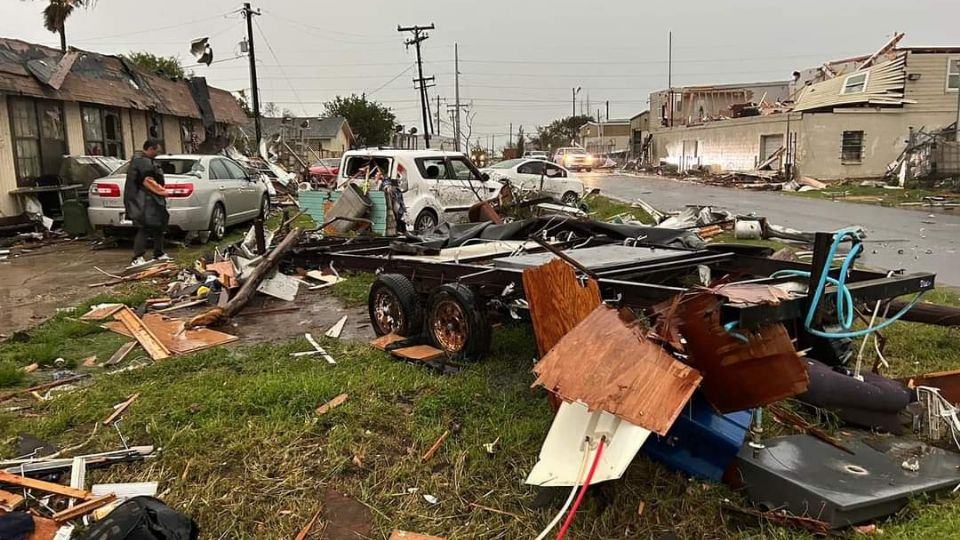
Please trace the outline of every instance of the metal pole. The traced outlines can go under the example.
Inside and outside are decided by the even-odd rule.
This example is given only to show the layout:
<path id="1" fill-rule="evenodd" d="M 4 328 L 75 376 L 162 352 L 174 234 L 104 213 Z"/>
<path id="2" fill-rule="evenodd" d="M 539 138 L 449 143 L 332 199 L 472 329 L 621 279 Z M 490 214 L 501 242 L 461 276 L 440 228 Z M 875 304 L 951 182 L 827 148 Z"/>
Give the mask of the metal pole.
<path id="1" fill-rule="evenodd" d="M 571 116 L 576 116 L 576 93 L 577 93 L 575 88 L 572 88 L 572 111 Z"/>
<path id="2" fill-rule="evenodd" d="M 251 7 L 251 3 L 244 3 L 243 13 L 246 19 L 248 45 L 249 67 L 251 83 L 252 103 L 252 110 L 254 118 L 256 151 L 258 154 L 262 137 L 261 117 L 260 112 L 258 81 L 257 73 L 252 20 L 253 15 L 260 15 L 259 11 L 254 12 Z"/>
<path id="3" fill-rule="evenodd" d="M 428 26 L 418 26 L 404 27 L 398 26 L 397 30 L 400 32 L 413 32 L 413 38 L 405 42 L 406 46 L 415 45 L 417 54 L 418 76 L 417 82 L 419 83 L 421 100 L 421 107 L 423 127 L 423 134 L 426 148 L 430 148 L 430 122 L 429 105 L 427 101 L 426 84 L 426 80 L 423 75 L 423 71 L 421 49 L 421 43 L 430 37 L 423 33 L 424 30 L 431 30 L 436 27 L 432 23 Z"/>
<path id="4" fill-rule="evenodd" d="M 436 110 L 436 135 L 440 136 L 441 132 L 440 104 L 441 99 L 438 93 L 436 99 L 437 103 Z"/>
<path id="5" fill-rule="evenodd" d="M 955 129 L 955 142 L 960 143 L 960 60 L 952 60 L 957 64 L 958 72 L 958 83 L 957 92 L 958 96 L 957 109 L 957 113 Z"/>

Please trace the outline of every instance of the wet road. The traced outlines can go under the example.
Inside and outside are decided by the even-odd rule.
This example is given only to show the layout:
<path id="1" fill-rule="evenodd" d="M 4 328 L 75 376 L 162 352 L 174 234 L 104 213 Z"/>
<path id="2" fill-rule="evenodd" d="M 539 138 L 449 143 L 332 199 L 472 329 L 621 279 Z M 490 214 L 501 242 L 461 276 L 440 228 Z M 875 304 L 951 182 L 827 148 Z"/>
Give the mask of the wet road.
<path id="1" fill-rule="evenodd" d="M 677 210 L 688 204 L 700 204 L 721 207 L 736 213 L 754 213 L 768 218 L 771 223 L 808 231 L 830 231 L 853 225 L 862 226 L 867 232 L 865 264 L 878 268 L 936 272 L 938 284 L 960 286 L 960 210 L 944 211 L 889 208 L 862 204 L 810 199 L 773 192 L 758 192 L 680 182 L 663 178 L 592 174 L 580 174 L 580 178 L 588 188 L 600 188 L 602 193 L 627 200 L 641 199 L 661 210 Z"/>

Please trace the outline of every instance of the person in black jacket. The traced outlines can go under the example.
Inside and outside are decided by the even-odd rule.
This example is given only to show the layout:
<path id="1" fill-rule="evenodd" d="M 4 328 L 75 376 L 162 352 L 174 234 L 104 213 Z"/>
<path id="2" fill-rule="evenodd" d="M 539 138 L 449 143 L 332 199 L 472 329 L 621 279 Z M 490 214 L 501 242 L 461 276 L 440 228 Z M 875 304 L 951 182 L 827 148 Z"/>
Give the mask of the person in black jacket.
<path id="1" fill-rule="evenodd" d="M 133 158 L 127 173 L 124 191 L 124 204 L 127 217 L 138 227 L 134 243 L 134 255 L 130 267 L 148 263 L 144 258 L 148 235 L 153 237 L 153 260 L 161 261 L 172 260 L 164 252 L 164 238 L 169 218 L 166 206 L 167 192 L 164 187 L 164 180 L 162 172 L 153 159 L 162 152 L 162 143 L 155 139 L 148 139 L 143 145 L 143 152 Z"/>

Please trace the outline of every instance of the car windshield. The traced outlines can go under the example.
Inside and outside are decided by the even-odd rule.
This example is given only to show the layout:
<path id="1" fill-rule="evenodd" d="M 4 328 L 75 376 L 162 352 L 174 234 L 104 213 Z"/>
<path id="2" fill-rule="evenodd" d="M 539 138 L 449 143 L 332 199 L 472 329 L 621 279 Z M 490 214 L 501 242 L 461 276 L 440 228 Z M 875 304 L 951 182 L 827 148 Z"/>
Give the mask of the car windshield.
<path id="1" fill-rule="evenodd" d="M 494 169 L 508 169 L 512 168 L 524 160 L 518 159 L 510 159 L 512 160 L 507 160 L 499 162 L 490 166 L 489 168 Z"/>
<path id="2" fill-rule="evenodd" d="M 565 148 L 567 149 L 562 149 L 559 151 L 563 154 L 584 154 L 588 153 L 584 150 L 586 149 L 578 148 Z"/>

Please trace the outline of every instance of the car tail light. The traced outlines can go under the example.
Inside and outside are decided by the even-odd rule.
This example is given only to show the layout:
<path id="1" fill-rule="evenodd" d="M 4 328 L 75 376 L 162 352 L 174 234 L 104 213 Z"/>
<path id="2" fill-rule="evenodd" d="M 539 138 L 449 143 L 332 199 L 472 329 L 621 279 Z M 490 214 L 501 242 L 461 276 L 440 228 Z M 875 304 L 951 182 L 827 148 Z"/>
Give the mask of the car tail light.
<path id="1" fill-rule="evenodd" d="M 182 198 L 189 197 L 194 191 L 194 183 L 177 183 L 175 184 L 168 184 L 164 186 L 170 198 Z"/>
<path id="2" fill-rule="evenodd" d="M 101 197 L 108 198 L 116 198 L 121 196 L 121 192 L 119 184 L 113 183 L 98 183 L 93 184 L 91 192 Z"/>

